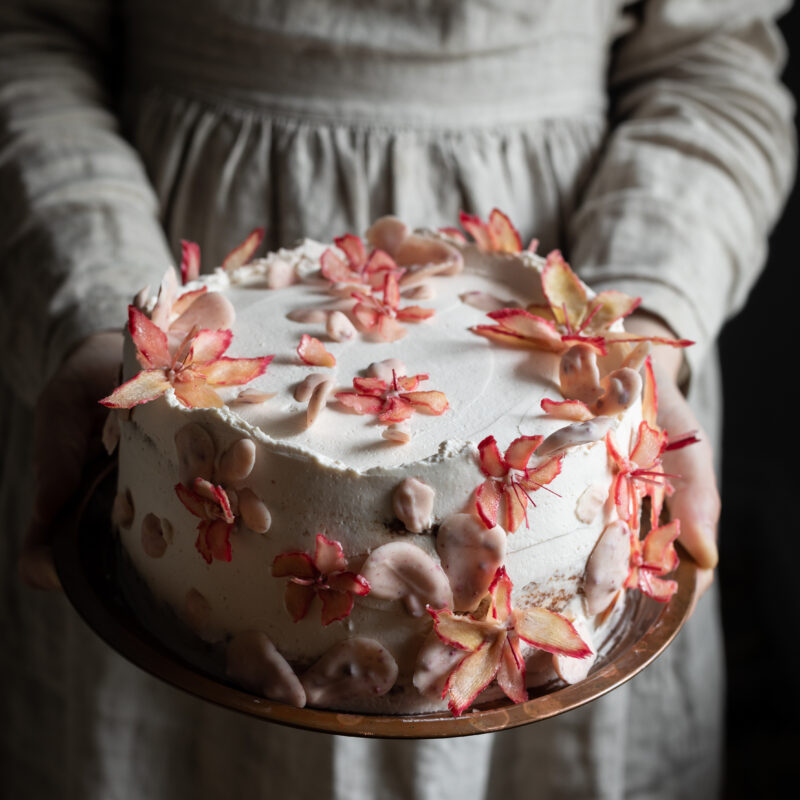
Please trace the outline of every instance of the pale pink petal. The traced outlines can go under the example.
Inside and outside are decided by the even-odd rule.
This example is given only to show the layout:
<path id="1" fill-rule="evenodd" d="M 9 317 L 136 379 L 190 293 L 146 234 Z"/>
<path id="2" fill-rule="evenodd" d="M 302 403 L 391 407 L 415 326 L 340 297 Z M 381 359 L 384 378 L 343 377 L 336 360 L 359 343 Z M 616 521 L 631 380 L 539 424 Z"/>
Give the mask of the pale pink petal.
<path id="1" fill-rule="evenodd" d="M 223 261 L 222 266 L 225 271 L 231 271 L 245 264 L 249 263 L 264 238 L 264 227 L 259 227 L 251 231 L 243 242 L 230 251 Z"/>
<path id="2" fill-rule="evenodd" d="M 171 384 L 166 378 L 163 370 L 159 369 L 141 371 L 132 379 L 118 387 L 108 396 L 99 401 L 103 405 L 110 408 L 130 408 L 154 400 L 162 395 L 169 389 Z"/>

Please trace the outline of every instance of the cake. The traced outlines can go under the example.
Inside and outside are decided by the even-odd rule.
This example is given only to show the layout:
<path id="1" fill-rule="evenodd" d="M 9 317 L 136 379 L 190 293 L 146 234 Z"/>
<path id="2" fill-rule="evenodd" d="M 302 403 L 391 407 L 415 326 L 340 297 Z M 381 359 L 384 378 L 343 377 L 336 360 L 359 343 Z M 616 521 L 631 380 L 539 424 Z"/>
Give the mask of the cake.
<path id="1" fill-rule="evenodd" d="M 648 353 L 654 341 L 626 334 L 621 321 L 638 303 L 614 291 L 595 296 L 583 286 L 557 251 L 544 258 L 524 248 L 507 217 L 495 210 L 487 222 L 462 213 L 462 228 L 413 232 L 395 218 L 382 218 L 361 238 L 349 233 L 328 244 L 310 241 L 254 259 L 262 233 L 257 229 L 211 274 L 200 276 L 198 247 L 184 241 L 180 285 L 171 267 L 155 297 L 143 290 L 131 304 L 121 386 L 101 401 L 112 409 L 105 437 L 119 452 L 118 490 L 111 513 L 125 559 L 162 617 L 174 616 L 224 661 L 224 679 L 275 701 L 348 711 L 401 714 L 443 710 L 461 714 L 485 699 L 504 694 L 514 703 L 526 699 L 528 686 L 584 679 L 632 591 L 642 591 L 663 602 L 672 595 L 678 520 L 662 525 L 659 516 L 668 487 L 659 463 L 668 439 L 656 424 L 656 393 Z"/>

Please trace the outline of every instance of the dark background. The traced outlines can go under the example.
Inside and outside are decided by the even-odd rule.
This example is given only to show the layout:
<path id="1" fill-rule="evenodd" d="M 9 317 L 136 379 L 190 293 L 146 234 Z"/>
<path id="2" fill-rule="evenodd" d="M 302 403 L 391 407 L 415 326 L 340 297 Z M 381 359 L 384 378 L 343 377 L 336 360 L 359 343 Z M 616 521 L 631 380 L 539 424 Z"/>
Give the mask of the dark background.
<path id="1" fill-rule="evenodd" d="M 795 785 L 800 755 L 800 542 L 800 478 L 796 402 L 800 371 L 800 302 L 797 273 L 800 268 L 800 188 L 796 185 L 772 237 L 769 261 L 744 310 L 726 326 L 720 339 L 725 403 L 719 577 L 728 670 L 726 800 L 783 796 L 786 787 Z M 794 8 L 780 23 L 791 54 L 784 79 L 797 99 L 800 93 L 800 9 Z"/>

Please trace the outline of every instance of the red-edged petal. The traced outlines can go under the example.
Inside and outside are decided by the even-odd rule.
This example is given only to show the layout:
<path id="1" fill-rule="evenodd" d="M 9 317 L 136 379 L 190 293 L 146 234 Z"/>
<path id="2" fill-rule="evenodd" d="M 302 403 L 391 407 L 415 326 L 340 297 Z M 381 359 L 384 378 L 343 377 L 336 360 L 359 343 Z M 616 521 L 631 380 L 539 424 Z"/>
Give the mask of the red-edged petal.
<path id="1" fill-rule="evenodd" d="M 352 271 L 346 262 L 339 257 L 332 249 L 328 248 L 323 253 L 320 259 L 321 273 L 324 277 L 333 283 L 351 283 L 358 280 L 359 276 Z"/>
<path id="2" fill-rule="evenodd" d="M 492 242 L 487 225 L 476 215 L 472 215 L 460 210 L 459 215 L 459 221 L 462 227 L 471 235 L 479 249 L 488 252 L 492 250 Z"/>
<path id="3" fill-rule="evenodd" d="M 533 469 L 526 470 L 525 475 L 519 479 L 519 484 L 528 492 L 535 491 L 554 480 L 560 474 L 564 455 L 554 457 Z"/>
<path id="4" fill-rule="evenodd" d="M 202 523 L 205 527 L 205 540 L 207 548 L 213 559 L 226 562 L 232 561 L 232 552 L 230 538 L 230 534 L 233 528 L 233 524 L 222 520 L 216 520 L 209 523 Z"/>
<path id="5" fill-rule="evenodd" d="M 380 314 L 377 324 L 377 335 L 384 341 L 390 342 L 397 341 L 405 337 L 407 333 L 407 329 L 396 320 L 384 314 Z"/>
<path id="6" fill-rule="evenodd" d="M 476 490 L 476 509 L 481 519 L 488 528 L 492 528 L 497 525 L 499 505 L 502 494 L 502 484 L 497 480 L 493 478 L 489 478 Z"/>
<path id="7" fill-rule="evenodd" d="M 494 251 L 506 253 L 518 253 L 522 251 L 522 245 L 520 235 L 506 214 L 495 207 L 490 214 L 488 222 L 488 234 Z"/>
<path id="8" fill-rule="evenodd" d="M 588 311 L 586 291 L 577 276 L 572 270 L 564 259 L 559 250 L 553 250 L 547 257 L 545 266 L 542 272 L 542 286 L 544 293 L 559 324 L 563 324 L 567 326 L 569 332 L 578 332 L 580 326 Z"/>
<path id="9" fill-rule="evenodd" d="M 194 369 L 202 374 L 210 385 L 215 386 L 241 385 L 249 382 L 264 373 L 274 357 L 273 355 L 254 358 L 232 358 L 224 357 L 208 363 L 194 365 Z"/>
<path id="10" fill-rule="evenodd" d="M 412 305 L 396 309 L 397 320 L 414 323 L 421 322 L 434 316 L 436 310 L 429 308 L 424 308 L 416 305 Z"/>
<path id="11" fill-rule="evenodd" d="M 156 325 L 140 310 L 132 305 L 128 305 L 129 318 L 128 329 L 136 347 L 139 360 L 143 367 L 166 368 L 171 365 L 171 360 L 166 333 Z"/>
<path id="12" fill-rule="evenodd" d="M 201 296 L 207 293 L 207 287 L 203 286 L 198 289 L 184 292 L 175 301 L 171 309 L 171 314 L 178 318 Z"/>
<path id="13" fill-rule="evenodd" d="M 223 261 L 222 266 L 224 270 L 228 271 L 233 270 L 248 263 L 252 258 L 264 238 L 265 231 L 263 227 L 258 227 L 250 232 L 243 242 L 230 251 Z"/>
<path id="14" fill-rule="evenodd" d="M 496 678 L 498 684 L 505 694 L 515 703 L 524 702 L 529 698 L 525 684 L 525 663 L 518 651 L 518 646 L 515 635 L 508 635 L 502 654 Z"/>
<path id="15" fill-rule="evenodd" d="M 119 386 L 109 395 L 98 402 L 103 405 L 110 408 L 131 408 L 137 405 L 149 402 L 163 395 L 171 386 L 162 369 L 151 369 L 140 372 L 132 379 Z"/>
<path id="16" fill-rule="evenodd" d="M 466 243 L 466 238 L 461 230 L 455 227 L 449 226 L 446 226 L 438 228 L 438 232 L 443 234 L 456 240 L 463 243 Z"/>
<path id="17" fill-rule="evenodd" d="M 364 330 L 373 330 L 384 316 L 379 310 L 363 301 L 355 303 L 351 313 Z M 357 296 L 354 292 L 353 296 Z"/>
<path id="18" fill-rule="evenodd" d="M 227 350 L 233 338 L 232 330 L 213 330 L 205 329 L 199 331 L 191 341 L 191 347 L 186 363 L 196 365 L 217 360 L 222 357 Z"/>
<path id="19" fill-rule="evenodd" d="M 379 397 L 385 393 L 388 387 L 387 382 L 379 378 L 371 377 L 366 378 L 353 378 L 353 385 L 359 394 L 364 394 Z"/>
<path id="20" fill-rule="evenodd" d="M 415 410 L 432 415 L 442 415 L 449 407 L 449 403 L 444 393 L 437 391 L 419 391 L 415 392 L 408 392 L 401 395 L 402 399 L 411 404 Z"/>
<path id="21" fill-rule="evenodd" d="M 419 374 L 411 376 L 396 376 L 395 380 L 396 380 L 397 389 L 402 392 L 410 392 L 415 391 L 421 382 L 429 379 L 429 375 L 425 374 Z"/>
<path id="22" fill-rule="evenodd" d="M 570 621 L 562 615 L 544 608 L 537 607 L 515 612 L 515 630 L 520 637 L 530 644 L 538 648 L 554 654 L 581 657 L 591 655 L 591 648 L 586 644 Z"/>
<path id="23" fill-rule="evenodd" d="M 501 524 L 508 533 L 515 533 L 526 518 L 527 508 L 529 499 L 525 492 L 517 482 L 504 486 L 504 507 L 505 517 Z"/>
<path id="24" fill-rule="evenodd" d="M 385 276 L 381 274 L 388 271 L 396 271 L 399 269 L 394 259 L 386 252 L 380 248 L 372 251 L 368 258 L 364 268 L 364 272 L 368 277 L 370 285 L 374 287 L 378 287 L 383 285 Z"/>
<path id="25" fill-rule="evenodd" d="M 654 575 L 647 570 L 640 569 L 638 573 L 638 585 L 641 591 L 653 599 L 659 602 L 668 602 L 677 590 L 678 586 L 677 582 L 673 580 L 665 580 Z"/>
<path id="26" fill-rule="evenodd" d="M 521 436 L 512 441 L 506 450 L 504 457 L 505 462 L 509 467 L 520 470 L 526 469 L 529 460 L 534 452 L 540 444 L 544 437 L 540 435 L 533 436 Z"/>
<path id="27" fill-rule="evenodd" d="M 391 309 L 397 309 L 400 300 L 399 285 L 397 276 L 390 272 L 384 276 L 383 293 L 383 299 L 384 305 Z"/>
<path id="28" fill-rule="evenodd" d="M 676 519 L 666 525 L 651 530 L 645 538 L 642 550 L 643 566 L 659 575 L 663 575 L 672 571 L 677 565 L 679 560 L 674 547 L 674 542 L 680 534 L 680 521 Z"/>
<path id="29" fill-rule="evenodd" d="M 334 238 L 334 242 L 337 247 L 344 252 L 352 268 L 356 271 L 360 271 L 366 261 L 366 252 L 364 244 L 361 238 L 353 234 L 348 233 L 342 236 Z"/>
<path id="30" fill-rule="evenodd" d="M 208 528 L 211 524 L 210 521 L 202 521 L 198 526 L 198 535 L 195 542 L 195 547 L 205 561 L 210 565 L 213 561 L 213 554 L 208 542 L 207 533 Z"/>
<path id="31" fill-rule="evenodd" d="M 173 384 L 175 395 L 182 404 L 191 408 L 207 408 L 222 407 L 224 404 L 221 397 L 206 382 L 204 376 L 191 372 L 185 371 Z"/>
<path id="32" fill-rule="evenodd" d="M 198 278 L 200 273 L 201 258 L 199 245 L 194 242 L 181 239 L 181 261 L 180 268 L 182 283 L 185 284 Z"/>
<path id="33" fill-rule="evenodd" d="M 324 367 L 332 367 L 336 365 L 336 359 L 331 353 L 327 351 L 323 343 L 319 340 L 307 334 L 303 334 L 300 343 L 297 348 L 297 352 L 301 360 L 305 363 L 313 366 Z"/>
<path id="34" fill-rule="evenodd" d="M 657 428 L 652 428 L 643 420 L 639 426 L 637 439 L 629 458 L 640 467 L 650 467 L 658 461 L 666 446 L 666 434 Z"/>
<path id="35" fill-rule="evenodd" d="M 384 402 L 382 398 L 373 396 L 358 394 L 354 392 L 337 392 L 334 397 L 342 404 L 359 414 L 379 414 L 383 408 Z"/>
<path id="36" fill-rule="evenodd" d="M 546 398 L 541 401 L 541 408 L 547 414 L 555 418 L 572 421 L 587 421 L 595 416 L 584 402 L 576 400 L 564 401 L 554 401 Z"/>
<path id="37" fill-rule="evenodd" d="M 384 424 L 391 424 L 405 421 L 413 415 L 414 411 L 414 406 L 403 397 L 395 396 L 390 396 L 384 402 L 383 409 L 379 415 L 379 420 Z"/>
<path id="38" fill-rule="evenodd" d="M 641 298 L 632 298 L 619 291 L 610 290 L 601 292 L 589 301 L 588 315 L 591 319 L 586 326 L 587 330 L 596 331 L 605 331 L 616 321 L 629 315 L 641 304 Z"/>
<path id="39" fill-rule="evenodd" d="M 523 309 L 515 308 L 508 308 L 490 312 L 486 315 L 501 325 L 501 332 L 512 336 L 516 335 L 522 337 L 528 346 L 554 352 L 560 352 L 567 348 L 553 322 L 537 316 Z M 482 332 L 485 326 L 477 326 L 473 330 Z"/>
<path id="40" fill-rule="evenodd" d="M 329 539 L 319 532 L 316 537 L 315 554 L 313 560 L 315 566 L 323 575 L 327 575 L 333 572 L 346 570 L 347 566 L 347 562 L 341 544 L 337 541 Z"/>
<path id="41" fill-rule="evenodd" d="M 286 584 L 284 599 L 286 608 L 294 622 L 297 622 L 305 617 L 313 600 L 316 590 L 314 586 L 301 584 L 290 581 Z"/>
<path id="42" fill-rule="evenodd" d="M 471 616 L 456 615 L 449 609 L 434 609 L 427 607 L 428 612 L 434 620 L 434 631 L 441 641 L 451 647 L 466 651 L 475 651 L 489 638 L 495 637 L 498 629 L 496 625 L 483 621 L 476 621 Z"/>
<path id="43" fill-rule="evenodd" d="M 477 697 L 489 684 L 494 678 L 499 668 L 503 650 L 507 638 L 505 632 L 501 632 L 491 641 L 482 645 L 479 649 L 465 657 L 451 673 L 445 685 L 444 694 L 449 696 L 448 705 L 454 716 L 458 716 L 472 704 Z"/>
<path id="44" fill-rule="evenodd" d="M 511 596 L 513 589 L 513 585 L 503 565 L 496 572 L 488 591 L 490 595 L 492 603 L 491 605 L 492 617 L 502 623 L 506 621 L 512 613 Z"/>
<path id="45" fill-rule="evenodd" d="M 337 572 L 328 575 L 326 581 L 329 588 L 341 592 L 348 592 L 355 595 L 361 596 L 365 596 L 370 593 L 371 588 L 369 582 L 361 575 L 351 572 Z"/>
<path id="46" fill-rule="evenodd" d="M 322 616 L 321 620 L 323 625 L 327 625 L 335 621 L 346 618 L 351 612 L 354 602 L 353 595 L 347 592 L 342 592 L 332 589 L 320 588 L 318 594 L 322 603 Z"/>
<path id="47" fill-rule="evenodd" d="M 508 472 L 508 466 L 500 452 L 494 437 L 491 435 L 484 438 L 478 445 L 480 469 L 487 476 L 498 478 L 502 478 L 506 476 Z"/>
<path id="48" fill-rule="evenodd" d="M 644 369 L 644 380 L 642 400 L 642 413 L 644 419 L 652 429 L 657 427 L 658 401 L 658 396 L 657 387 L 654 375 L 651 356 L 648 356 L 645 362 Z"/>
<path id="49" fill-rule="evenodd" d="M 207 512 L 204 498 L 196 492 L 183 484 L 177 483 L 174 488 L 177 496 L 182 503 L 193 515 L 202 519 L 207 519 Z"/>
<path id="50" fill-rule="evenodd" d="M 318 573 L 310 556 L 304 552 L 288 552 L 277 555 L 274 559 L 272 565 L 272 577 L 293 577 L 312 580 L 316 578 Z"/>

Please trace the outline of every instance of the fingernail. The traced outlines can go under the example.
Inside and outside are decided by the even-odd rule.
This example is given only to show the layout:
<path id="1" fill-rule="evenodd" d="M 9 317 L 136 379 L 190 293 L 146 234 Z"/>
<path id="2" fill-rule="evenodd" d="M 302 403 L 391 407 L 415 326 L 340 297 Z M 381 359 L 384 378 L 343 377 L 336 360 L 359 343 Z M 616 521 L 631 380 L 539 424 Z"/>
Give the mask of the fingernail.
<path id="1" fill-rule="evenodd" d="M 708 569 L 713 569 L 717 566 L 719 559 L 718 549 L 715 540 L 714 532 L 709 528 L 702 526 L 698 528 L 698 534 L 696 552 L 694 553 L 695 559 L 700 567 Z"/>

